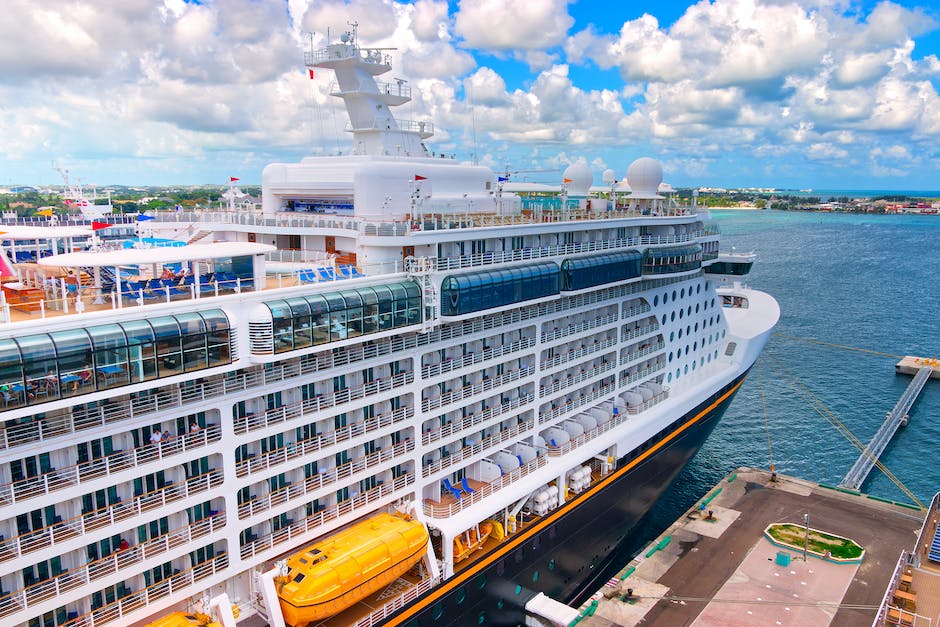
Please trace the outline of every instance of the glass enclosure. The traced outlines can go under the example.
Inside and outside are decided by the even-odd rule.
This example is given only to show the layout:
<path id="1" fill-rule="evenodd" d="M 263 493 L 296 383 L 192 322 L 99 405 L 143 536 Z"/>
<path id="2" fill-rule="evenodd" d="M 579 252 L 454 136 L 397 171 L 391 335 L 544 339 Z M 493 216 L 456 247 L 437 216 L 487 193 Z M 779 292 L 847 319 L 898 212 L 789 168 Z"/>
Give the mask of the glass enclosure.
<path id="1" fill-rule="evenodd" d="M 631 250 L 572 259 L 567 259 L 561 263 L 561 291 L 574 291 L 618 281 L 640 277 L 642 273 L 642 265 L 643 255 L 638 251 Z"/>
<path id="2" fill-rule="evenodd" d="M 677 248 L 649 249 L 645 252 L 643 274 L 664 274 L 691 271 L 701 267 L 703 251 L 701 245 L 696 245 Z"/>
<path id="3" fill-rule="evenodd" d="M 509 268 L 466 273 L 446 277 L 443 282 L 441 299 L 442 315 L 449 316 L 465 314 L 533 299 L 559 294 L 559 268 L 554 262 L 541 262 Z"/>

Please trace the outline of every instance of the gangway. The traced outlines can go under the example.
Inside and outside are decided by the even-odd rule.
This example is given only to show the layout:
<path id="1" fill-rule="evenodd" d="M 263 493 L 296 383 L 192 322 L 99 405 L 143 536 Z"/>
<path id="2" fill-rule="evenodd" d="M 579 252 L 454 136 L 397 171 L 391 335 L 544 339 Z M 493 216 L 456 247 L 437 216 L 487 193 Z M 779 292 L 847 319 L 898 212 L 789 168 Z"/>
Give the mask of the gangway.
<path id="1" fill-rule="evenodd" d="M 917 368 L 913 379 L 892 410 L 886 414 L 886 419 L 839 485 L 852 490 L 859 490 L 897 430 L 903 424 L 907 424 L 908 412 L 934 371 L 929 361 L 925 360 L 925 366 Z"/>

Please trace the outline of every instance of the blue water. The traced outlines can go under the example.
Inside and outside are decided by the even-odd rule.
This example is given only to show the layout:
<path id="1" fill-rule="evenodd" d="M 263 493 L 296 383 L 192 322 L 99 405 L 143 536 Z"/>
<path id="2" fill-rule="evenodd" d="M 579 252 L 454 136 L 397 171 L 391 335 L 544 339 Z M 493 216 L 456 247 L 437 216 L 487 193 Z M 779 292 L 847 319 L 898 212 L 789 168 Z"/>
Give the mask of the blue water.
<path id="1" fill-rule="evenodd" d="M 860 453 L 799 395 L 784 367 L 863 442 L 867 443 L 910 381 L 910 377 L 894 374 L 895 355 L 940 356 L 940 219 L 936 216 L 829 214 L 765 211 L 716 211 L 711 215 L 722 231 L 722 250 L 757 251 L 759 256 L 750 276 L 750 284 L 773 295 L 781 305 L 781 320 L 757 364 L 710 438 L 651 514 L 649 533 L 655 536 L 733 469 L 742 465 L 767 468 L 770 462 L 768 434 L 778 472 L 824 483 L 838 484 Z M 882 457 L 883 463 L 924 503 L 940 490 L 940 381 L 931 379 L 910 413 L 910 426 L 901 429 Z M 910 502 L 909 498 L 876 468 L 862 490 L 889 499 Z M 885 353 L 889 356 L 845 350 L 787 339 L 785 334 Z M 766 427 L 761 398 L 761 389 L 766 407 Z"/>

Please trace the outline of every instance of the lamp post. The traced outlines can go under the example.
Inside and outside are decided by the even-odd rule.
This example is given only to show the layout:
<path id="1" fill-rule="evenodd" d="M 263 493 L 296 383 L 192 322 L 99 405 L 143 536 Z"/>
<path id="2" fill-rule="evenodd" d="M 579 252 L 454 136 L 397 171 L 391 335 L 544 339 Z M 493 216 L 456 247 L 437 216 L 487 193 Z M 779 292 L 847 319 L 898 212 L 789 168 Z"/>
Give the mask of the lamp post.
<path id="1" fill-rule="evenodd" d="M 804 538 L 804 544 L 803 557 L 805 563 L 807 561 L 808 543 L 808 525 L 809 515 L 807 512 L 804 516 L 804 529 L 805 533 Z"/>

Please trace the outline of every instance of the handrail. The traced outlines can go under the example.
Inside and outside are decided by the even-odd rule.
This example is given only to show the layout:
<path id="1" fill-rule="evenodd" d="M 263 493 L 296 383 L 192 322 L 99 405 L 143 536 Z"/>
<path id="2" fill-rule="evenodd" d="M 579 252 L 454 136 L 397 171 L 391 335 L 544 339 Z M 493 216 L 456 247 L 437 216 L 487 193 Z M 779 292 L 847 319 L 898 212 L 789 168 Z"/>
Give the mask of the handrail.
<path id="1" fill-rule="evenodd" d="M 472 493 L 463 495 L 455 502 L 447 505 L 426 501 L 423 504 L 424 513 L 433 518 L 447 518 L 477 503 L 505 487 L 514 483 L 523 477 L 546 465 L 547 461 L 546 456 L 540 456 L 489 483 L 476 489 Z"/>
<path id="2" fill-rule="evenodd" d="M 534 427 L 534 420 L 524 420 L 507 429 L 502 430 L 495 434 L 482 438 L 479 442 L 464 447 L 458 451 L 447 456 L 431 462 L 422 467 L 422 476 L 426 478 L 430 475 L 495 447 L 500 446 L 508 440 Z"/>
<path id="3" fill-rule="evenodd" d="M 427 445 L 445 438 L 457 435 L 467 429 L 475 427 L 484 428 L 491 426 L 488 421 L 494 418 L 499 418 L 501 422 L 504 416 L 510 412 L 531 403 L 535 398 L 533 394 L 527 393 L 518 398 L 502 403 L 498 406 L 490 407 L 470 415 L 460 420 L 452 422 L 426 432 L 422 433 L 422 444 Z"/>

